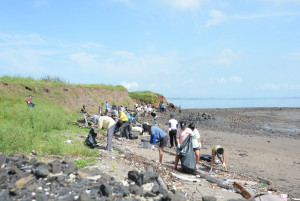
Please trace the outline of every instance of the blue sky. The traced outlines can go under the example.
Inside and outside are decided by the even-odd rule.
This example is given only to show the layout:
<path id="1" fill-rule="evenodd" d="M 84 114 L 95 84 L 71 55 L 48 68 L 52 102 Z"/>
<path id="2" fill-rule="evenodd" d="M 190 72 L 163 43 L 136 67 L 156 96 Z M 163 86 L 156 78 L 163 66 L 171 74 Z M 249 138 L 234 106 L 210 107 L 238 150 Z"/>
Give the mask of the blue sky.
<path id="1" fill-rule="evenodd" d="M 62 78 L 72 83 L 98 83 L 118 85 L 122 83 L 129 91 L 148 90 L 161 93 L 167 97 L 196 97 L 201 98 L 216 97 L 234 98 L 257 97 L 287 97 L 300 96 L 300 0 L 137 0 L 63 0 L 0 0 L 0 75 L 21 76 L 31 76 L 38 79 L 48 75 Z"/>

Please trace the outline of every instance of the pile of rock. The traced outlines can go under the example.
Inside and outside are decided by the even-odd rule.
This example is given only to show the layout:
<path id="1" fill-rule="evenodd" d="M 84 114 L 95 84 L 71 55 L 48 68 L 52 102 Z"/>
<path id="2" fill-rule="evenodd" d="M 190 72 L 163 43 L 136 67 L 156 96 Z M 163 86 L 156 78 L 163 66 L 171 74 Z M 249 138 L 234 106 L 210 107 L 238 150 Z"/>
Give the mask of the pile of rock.
<path id="1" fill-rule="evenodd" d="M 160 200 L 186 200 L 185 195 L 177 191 L 171 192 L 161 186 L 158 181 L 160 175 L 156 172 L 150 172 L 146 171 L 142 173 L 135 171 L 128 171 L 128 180 L 123 182 L 122 184 L 116 181 L 115 178 L 101 172 L 96 168 L 89 168 L 78 170 L 74 163 L 66 160 L 63 161 L 55 160 L 47 164 L 39 162 L 34 158 L 30 159 L 21 154 L 11 156 L 4 154 L 0 154 L 0 194 L 1 200 L 143 200 L 147 199 Z"/>

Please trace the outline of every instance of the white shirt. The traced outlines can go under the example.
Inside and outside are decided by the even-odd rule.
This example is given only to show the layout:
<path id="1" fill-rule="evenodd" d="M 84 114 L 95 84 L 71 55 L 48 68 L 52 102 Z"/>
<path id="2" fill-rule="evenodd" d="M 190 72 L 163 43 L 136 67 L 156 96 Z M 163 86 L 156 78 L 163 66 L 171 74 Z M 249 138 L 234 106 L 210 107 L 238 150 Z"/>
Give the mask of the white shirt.
<path id="1" fill-rule="evenodd" d="M 169 122 L 169 131 L 172 130 L 176 130 L 177 128 L 178 123 L 177 120 L 173 119 L 170 119 Z"/>
<path id="2" fill-rule="evenodd" d="M 191 135 L 192 135 L 193 141 L 193 148 L 201 148 L 201 143 L 198 142 L 198 139 L 200 139 L 200 135 L 197 129 L 195 128 Z"/>

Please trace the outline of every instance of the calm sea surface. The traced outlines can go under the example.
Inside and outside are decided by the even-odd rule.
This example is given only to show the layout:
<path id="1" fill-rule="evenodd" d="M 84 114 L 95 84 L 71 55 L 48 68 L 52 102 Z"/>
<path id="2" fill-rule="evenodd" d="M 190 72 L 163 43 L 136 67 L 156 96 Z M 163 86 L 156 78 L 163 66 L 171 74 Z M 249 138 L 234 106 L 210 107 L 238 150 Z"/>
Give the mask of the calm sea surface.
<path id="1" fill-rule="evenodd" d="M 202 98 L 187 98 L 189 99 L 181 98 L 167 98 L 168 102 L 174 103 L 174 104 L 178 106 L 181 105 L 182 109 L 190 109 L 213 108 L 233 108 L 266 107 L 300 107 L 300 97 L 297 97 L 293 98 L 206 98 L 208 99 Z"/>

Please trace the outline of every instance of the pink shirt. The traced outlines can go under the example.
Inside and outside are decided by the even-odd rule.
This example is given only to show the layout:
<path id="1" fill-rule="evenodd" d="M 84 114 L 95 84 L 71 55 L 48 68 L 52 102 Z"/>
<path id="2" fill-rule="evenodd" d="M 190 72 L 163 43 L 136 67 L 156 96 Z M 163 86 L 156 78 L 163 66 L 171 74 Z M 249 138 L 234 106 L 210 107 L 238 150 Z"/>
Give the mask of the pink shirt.
<path id="1" fill-rule="evenodd" d="M 189 128 L 187 128 L 183 131 L 180 129 L 177 130 L 176 138 L 179 138 L 179 143 L 181 144 L 192 132 L 193 131 Z"/>

